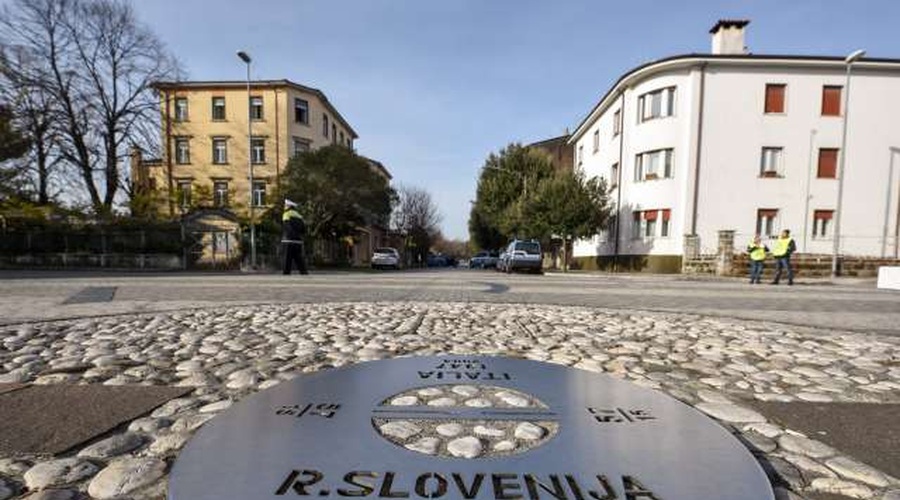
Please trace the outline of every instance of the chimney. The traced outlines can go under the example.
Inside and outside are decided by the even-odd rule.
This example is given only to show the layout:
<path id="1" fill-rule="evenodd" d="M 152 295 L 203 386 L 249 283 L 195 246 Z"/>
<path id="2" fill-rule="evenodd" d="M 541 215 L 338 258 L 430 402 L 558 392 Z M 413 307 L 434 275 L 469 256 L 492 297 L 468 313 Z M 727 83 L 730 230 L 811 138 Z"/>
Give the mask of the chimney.
<path id="1" fill-rule="evenodd" d="M 748 53 L 744 43 L 744 28 L 751 22 L 748 20 L 734 20 L 724 19 L 717 22 L 710 31 L 712 35 L 712 54 L 717 55 L 743 55 Z"/>

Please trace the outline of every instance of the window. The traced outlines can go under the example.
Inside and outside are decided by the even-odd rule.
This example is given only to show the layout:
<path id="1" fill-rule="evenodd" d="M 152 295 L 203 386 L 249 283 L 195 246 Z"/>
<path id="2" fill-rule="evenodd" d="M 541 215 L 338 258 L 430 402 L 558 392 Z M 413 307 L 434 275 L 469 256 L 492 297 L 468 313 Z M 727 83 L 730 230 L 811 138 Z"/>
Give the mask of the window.
<path id="1" fill-rule="evenodd" d="M 189 139 L 185 137 L 175 137 L 175 156 L 176 164 L 190 164 L 190 146 Z"/>
<path id="2" fill-rule="evenodd" d="M 675 87 L 669 87 L 644 94 L 640 96 L 638 102 L 639 122 L 643 122 L 649 120 L 657 118 L 674 116 Z"/>
<path id="3" fill-rule="evenodd" d="M 263 96 L 250 96 L 250 114 L 251 120 L 264 120 L 263 107 Z"/>
<path id="4" fill-rule="evenodd" d="M 294 98 L 294 112 L 295 114 L 294 119 L 295 123 L 309 124 L 309 106 L 307 101 L 299 98 Z"/>
<path id="5" fill-rule="evenodd" d="M 347 140 L 347 147 L 352 150 L 353 146 L 352 138 L 348 137 Z"/>
<path id="6" fill-rule="evenodd" d="M 583 156 L 583 145 L 579 145 L 577 155 L 577 162 L 578 166 L 582 166 Z"/>
<path id="7" fill-rule="evenodd" d="M 778 177 L 781 175 L 782 153 L 782 148 L 778 147 L 764 147 L 762 150 L 760 166 L 760 177 Z"/>
<path id="8" fill-rule="evenodd" d="M 252 197 L 253 205 L 257 207 L 264 206 L 266 205 L 266 181 L 254 181 L 253 186 Z"/>
<path id="9" fill-rule="evenodd" d="M 776 220 L 778 215 L 778 209 L 759 209 L 757 212 L 756 233 L 762 236 L 774 237 L 778 233 L 776 224 Z"/>
<path id="10" fill-rule="evenodd" d="M 337 133 L 336 126 L 333 122 L 331 128 L 331 133 L 332 143 L 336 143 L 337 139 Z"/>
<path id="11" fill-rule="evenodd" d="M 216 97 L 212 97 L 212 120 L 217 120 L 221 121 L 226 119 L 226 104 L 225 97 L 218 96 Z"/>
<path id="12" fill-rule="evenodd" d="M 188 120 L 188 99 L 185 97 L 179 97 L 175 99 L 175 121 L 179 122 Z"/>
<path id="13" fill-rule="evenodd" d="M 641 239 L 641 230 L 642 212 L 638 211 L 633 212 L 632 229 L 632 239 Z"/>
<path id="14" fill-rule="evenodd" d="M 615 188 L 618 184 L 619 172 L 619 163 L 615 163 L 611 166 L 610 173 L 610 180 L 609 185 L 611 189 Z"/>
<path id="15" fill-rule="evenodd" d="M 836 179 L 837 169 L 837 165 L 838 149 L 834 148 L 821 148 L 819 151 L 817 178 L 823 178 Z"/>
<path id="16" fill-rule="evenodd" d="M 632 239 L 651 239 L 656 237 L 658 225 L 660 228 L 660 233 L 662 237 L 668 237 L 670 230 L 670 210 L 666 209 L 662 210 L 655 209 L 633 212 L 632 229 Z"/>
<path id="17" fill-rule="evenodd" d="M 299 137 L 292 137 L 293 154 L 294 158 L 304 152 L 308 152 L 310 149 L 310 141 Z"/>
<path id="18" fill-rule="evenodd" d="M 663 209 L 662 212 L 662 219 L 660 227 L 661 229 L 661 237 L 668 237 L 670 234 L 670 225 L 671 209 Z"/>
<path id="19" fill-rule="evenodd" d="M 227 164 L 227 139 L 223 138 L 213 138 L 212 143 L 212 164 Z"/>
<path id="20" fill-rule="evenodd" d="M 228 207 L 228 181 L 214 181 L 213 191 L 214 197 L 214 203 L 216 207 Z"/>
<path id="21" fill-rule="evenodd" d="M 323 125 L 322 132 L 323 136 L 327 138 L 328 137 L 329 125 L 329 119 L 327 115 L 323 114 Z"/>
<path id="22" fill-rule="evenodd" d="M 251 138 L 251 160 L 253 164 L 263 164 L 266 162 L 265 145 L 265 138 Z"/>
<path id="23" fill-rule="evenodd" d="M 765 88 L 765 96 L 764 113 L 785 113 L 785 98 L 786 84 L 767 84 Z"/>
<path id="24" fill-rule="evenodd" d="M 344 134 L 342 130 L 340 133 L 340 137 L 339 144 L 343 145 L 344 143 Z"/>
<path id="25" fill-rule="evenodd" d="M 599 148 L 599 130 L 595 130 L 594 134 L 593 135 L 593 153 L 595 154 L 598 152 Z"/>
<path id="26" fill-rule="evenodd" d="M 613 137 L 617 136 L 621 133 L 622 123 L 621 110 L 617 110 L 614 114 L 613 119 Z"/>
<path id="27" fill-rule="evenodd" d="M 841 98 L 842 86 L 824 86 L 822 96 L 822 107 L 821 112 L 822 116 L 840 116 L 841 112 Z"/>
<path id="28" fill-rule="evenodd" d="M 653 180 L 663 178 L 673 178 L 674 173 L 673 162 L 673 149 L 663 149 L 637 154 L 635 162 L 635 182 L 639 182 L 647 180 Z"/>
<path id="29" fill-rule="evenodd" d="M 830 227 L 834 212 L 833 210 L 815 210 L 814 215 L 813 238 L 825 238 L 830 237 Z"/>
<path id="30" fill-rule="evenodd" d="M 652 238 L 655 236 L 656 230 L 658 211 L 656 210 L 648 210 L 643 212 L 644 226 L 643 234 L 644 238 Z"/>
<path id="31" fill-rule="evenodd" d="M 183 208 L 188 208 L 191 204 L 191 180 L 178 180 L 177 183 L 177 197 L 179 205 Z"/>

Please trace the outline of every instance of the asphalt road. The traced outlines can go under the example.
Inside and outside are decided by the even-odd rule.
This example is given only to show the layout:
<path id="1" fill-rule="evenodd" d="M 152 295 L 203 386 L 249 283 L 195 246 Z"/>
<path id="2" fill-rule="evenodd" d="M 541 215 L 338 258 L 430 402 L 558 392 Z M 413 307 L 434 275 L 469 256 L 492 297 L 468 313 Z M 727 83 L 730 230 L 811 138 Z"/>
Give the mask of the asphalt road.
<path id="1" fill-rule="evenodd" d="M 794 286 L 749 285 L 742 279 L 700 279 L 674 275 L 549 274 L 543 276 L 502 274 L 491 271 L 459 269 L 455 270 L 418 270 L 391 272 L 321 272 L 307 276 L 271 274 L 151 273 L 129 273 L 33 271 L 0 271 L 0 324 L 100 315 L 176 309 L 230 304 L 265 303 L 365 302 L 392 301 L 529 303 L 581 306 L 621 310 L 665 311 L 768 321 L 818 328 L 900 335 L 900 292 L 876 290 L 874 280 L 840 280 L 836 282 L 799 283 Z"/>

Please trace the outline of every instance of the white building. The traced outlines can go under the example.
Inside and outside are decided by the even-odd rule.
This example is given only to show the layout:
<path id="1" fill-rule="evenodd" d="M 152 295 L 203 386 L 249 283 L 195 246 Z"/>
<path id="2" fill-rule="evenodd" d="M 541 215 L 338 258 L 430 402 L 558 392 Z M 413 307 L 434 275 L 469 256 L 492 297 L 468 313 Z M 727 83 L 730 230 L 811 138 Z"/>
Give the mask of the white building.
<path id="1" fill-rule="evenodd" d="M 736 230 L 735 246 L 742 247 L 758 232 L 767 237 L 790 228 L 801 253 L 831 254 L 837 194 L 847 67 L 844 57 L 749 55 L 744 46 L 745 21 L 720 21 L 712 30 L 712 54 L 675 56 L 645 64 L 623 75 L 578 126 L 568 142 L 575 147 L 575 164 L 589 176 L 604 176 L 612 188 L 610 197 L 618 215 L 605 233 L 575 245 L 574 256 L 590 267 L 592 261 L 603 267 L 612 261 L 656 271 L 678 271 L 684 248 L 684 235 L 699 235 L 703 253 L 715 251 L 718 230 Z M 861 59 L 852 64 L 841 227 L 841 252 L 848 255 L 895 257 L 897 253 L 900 212 L 900 59 Z"/>

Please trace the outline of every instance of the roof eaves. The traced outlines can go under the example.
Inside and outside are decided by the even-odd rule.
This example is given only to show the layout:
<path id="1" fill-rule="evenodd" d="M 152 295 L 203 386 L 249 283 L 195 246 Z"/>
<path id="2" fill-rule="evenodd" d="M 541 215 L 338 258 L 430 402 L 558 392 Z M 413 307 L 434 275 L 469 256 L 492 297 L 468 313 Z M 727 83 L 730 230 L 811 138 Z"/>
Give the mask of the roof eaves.
<path id="1" fill-rule="evenodd" d="M 644 70 L 650 69 L 654 66 L 679 62 L 701 64 L 720 62 L 754 62 L 777 61 L 807 62 L 811 63 L 820 62 L 836 62 L 844 64 L 845 56 L 816 56 L 767 54 L 763 55 L 749 54 L 701 54 L 693 53 L 672 56 L 642 64 L 632 69 L 620 76 L 585 117 L 581 120 L 568 139 L 568 144 L 574 144 L 585 132 L 584 127 L 608 98 L 617 93 L 621 85 L 631 77 Z M 896 65 L 900 70 L 900 59 L 894 58 L 865 58 L 855 63 L 857 66 L 864 65 Z"/>
<path id="2" fill-rule="evenodd" d="M 329 100 L 325 94 L 319 89 L 302 85 L 287 79 L 279 79 L 277 80 L 251 80 L 250 87 L 290 87 L 302 91 L 316 95 L 351 135 L 354 140 L 359 138 L 357 133 L 353 128 Z M 151 83 L 151 88 L 158 90 L 162 90 L 178 88 L 200 88 L 223 87 L 243 88 L 247 86 L 246 80 L 242 81 L 238 80 L 223 80 L 219 81 L 212 80 L 208 81 L 159 81 Z"/>

